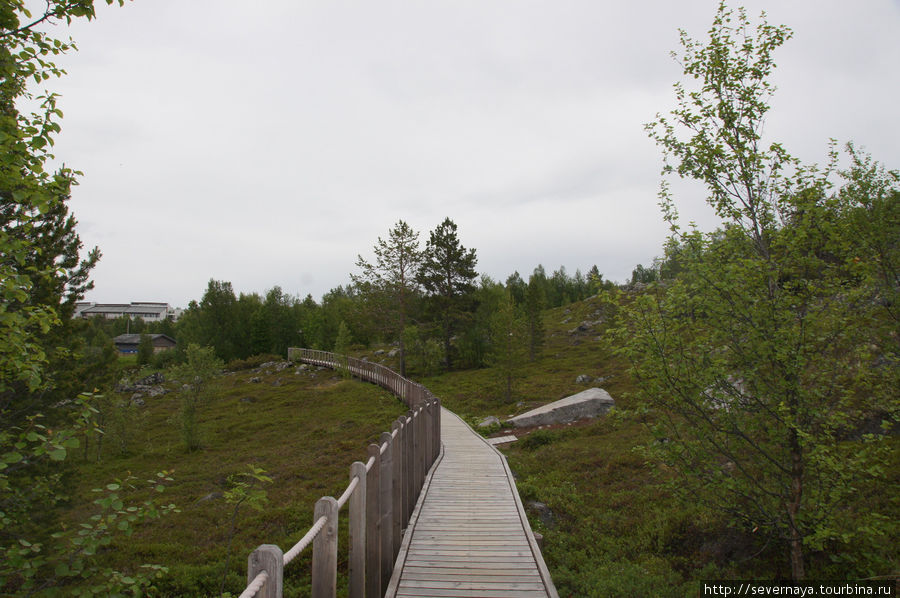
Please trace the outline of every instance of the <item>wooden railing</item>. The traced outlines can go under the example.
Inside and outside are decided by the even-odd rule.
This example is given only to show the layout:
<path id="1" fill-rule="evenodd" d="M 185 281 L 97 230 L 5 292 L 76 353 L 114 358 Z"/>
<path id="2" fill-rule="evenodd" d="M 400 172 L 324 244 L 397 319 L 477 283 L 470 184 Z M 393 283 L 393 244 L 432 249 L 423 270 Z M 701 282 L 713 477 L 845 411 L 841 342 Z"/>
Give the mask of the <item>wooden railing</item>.
<path id="1" fill-rule="evenodd" d="M 440 453 L 440 401 L 425 388 L 378 364 L 323 351 L 289 348 L 289 360 L 346 371 L 362 380 L 374 383 L 397 395 L 410 409 L 393 423 L 391 432 L 382 433 L 378 444 L 369 444 L 367 462 L 354 462 L 350 468 L 350 483 L 338 499 L 329 496 L 321 498 L 315 504 L 312 528 L 289 550 L 284 553 L 277 545 L 263 544 L 248 557 L 248 585 L 239 598 L 282 598 L 284 567 L 312 543 L 312 598 L 334 598 L 337 589 L 338 519 L 341 509 L 348 503 L 349 528 L 348 553 L 350 598 L 380 598 L 387 587 L 401 543 L 403 528 L 411 516 L 427 474 Z"/>

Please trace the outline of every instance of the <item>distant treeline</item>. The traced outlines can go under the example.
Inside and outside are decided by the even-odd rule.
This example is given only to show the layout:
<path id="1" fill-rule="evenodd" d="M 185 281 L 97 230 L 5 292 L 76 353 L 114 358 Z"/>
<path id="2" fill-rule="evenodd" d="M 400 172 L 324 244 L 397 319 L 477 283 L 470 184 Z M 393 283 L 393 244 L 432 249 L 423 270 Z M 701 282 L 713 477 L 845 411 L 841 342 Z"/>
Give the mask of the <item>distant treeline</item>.
<path id="1" fill-rule="evenodd" d="M 548 275 L 541 264 L 526 279 L 516 271 L 502 283 L 476 271 L 477 253 L 460 245 L 454 224 L 448 217 L 432 232 L 424 248 L 419 247 L 418 234 L 401 220 L 374 248 L 375 263 L 359 258 L 360 273 L 351 275 L 352 282 L 330 290 L 318 303 L 310 294 L 303 298 L 287 294 L 278 285 L 264 293 L 236 294 L 228 281 L 210 280 L 200 301 L 192 301 L 177 321 L 145 322 L 124 317 L 117 320 L 94 320 L 87 326 L 91 344 L 100 346 L 121 333 L 164 333 L 176 339 L 179 349 L 154 356 L 159 367 L 181 359 L 189 343 L 212 347 L 225 363 L 261 354 L 285 355 L 289 346 L 346 350 L 353 346 L 369 346 L 376 342 L 396 344 L 404 370 L 408 356 L 411 366 L 421 373 L 441 369 L 479 367 L 489 364 L 499 328 L 506 328 L 505 341 L 512 335 L 533 360 L 542 346 L 543 330 L 541 311 L 587 298 L 613 283 L 605 281 L 595 264 L 585 275 L 579 269 L 571 276 L 563 266 Z"/>
<path id="2" fill-rule="evenodd" d="M 335 348 L 343 324 L 352 344 L 366 346 L 376 342 L 394 342 L 386 334 L 358 286 L 352 283 L 333 288 L 317 303 L 311 295 L 301 298 L 285 293 L 278 285 L 264 293 L 236 294 L 230 282 L 210 280 L 201 300 L 192 302 L 177 321 L 146 322 L 126 317 L 113 320 L 98 318 L 89 323 L 90 337 L 98 346 L 123 333 L 163 333 L 175 338 L 180 348 L 192 343 L 213 347 L 218 357 L 227 362 L 260 354 L 285 355 L 288 347 L 297 346 L 330 350 Z M 468 314 L 454 339 L 454 367 L 479 367 L 484 365 L 490 339 L 489 322 L 500 301 L 508 293 L 515 305 L 524 311 L 530 286 L 541 309 L 556 307 L 585 299 L 610 282 L 604 280 L 595 265 L 585 276 L 579 269 L 571 276 L 563 266 L 548 276 L 540 264 L 526 280 L 516 271 L 503 284 L 483 274 L 467 298 Z M 417 341 L 412 348 L 415 359 L 415 348 L 429 339 L 437 340 L 440 335 L 440 323 L 428 304 L 428 297 L 421 289 L 413 296 L 406 336 Z M 165 361 L 180 359 L 180 349 L 160 359 Z"/>

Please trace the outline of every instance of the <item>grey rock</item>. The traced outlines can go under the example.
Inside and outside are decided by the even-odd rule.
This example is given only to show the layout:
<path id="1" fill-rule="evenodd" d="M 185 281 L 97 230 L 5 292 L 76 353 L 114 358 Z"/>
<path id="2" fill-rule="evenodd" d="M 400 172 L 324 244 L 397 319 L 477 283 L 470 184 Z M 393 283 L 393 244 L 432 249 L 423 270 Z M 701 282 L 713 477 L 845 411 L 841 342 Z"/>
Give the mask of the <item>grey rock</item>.
<path id="1" fill-rule="evenodd" d="M 145 406 L 145 401 L 140 393 L 135 393 L 130 400 L 131 404 L 136 406 L 141 407 Z"/>
<path id="2" fill-rule="evenodd" d="M 214 491 L 198 499 L 197 502 L 205 502 L 209 501 L 223 498 L 224 494 L 220 491 Z"/>
<path id="3" fill-rule="evenodd" d="M 391 349 L 388 353 L 388 357 L 395 357 L 400 354 L 399 353 L 399 348 L 393 348 L 395 349 Z"/>
<path id="4" fill-rule="evenodd" d="M 575 381 L 578 384 L 588 384 L 592 382 L 592 377 L 585 374 L 582 374 L 578 376 L 577 377 Z"/>
<path id="5" fill-rule="evenodd" d="M 136 382 L 137 385 L 145 385 L 149 386 L 161 384 L 164 382 L 164 377 L 162 373 L 158 372 L 146 377 Z"/>
<path id="6" fill-rule="evenodd" d="M 257 376 L 253 376 L 255 377 L 251 377 L 249 380 L 250 383 L 261 383 L 261 378 Z"/>
<path id="7" fill-rule="evenodd" d="M 615 405 L 614 399 L 604 390 L 599 388 L 589 388 L 587 390 L 532 410 L 525 413 L 509 419 L 506 423 L 511 426 L 522 427 L 557 424 L 565 423 L 582 419 L 595 417 L 604 414 Z"/>
<path id="8" fill-rule="evenodd" d="M 532 500 L 526 502 L 525 507 L 536 514 L 540 520 L 546 527 L 550 528 L 554 526 L 556 521 L 555 515 L 549 507 L 549 506 L 541 502 Z"/>
<path id="9" fill-rule="evenodd" d="M 487 428 L 493 425 L 501 423 L 498 417 L 492 416 L 488 416 L 481 421 L 478 425 L 479 428 Z"/>

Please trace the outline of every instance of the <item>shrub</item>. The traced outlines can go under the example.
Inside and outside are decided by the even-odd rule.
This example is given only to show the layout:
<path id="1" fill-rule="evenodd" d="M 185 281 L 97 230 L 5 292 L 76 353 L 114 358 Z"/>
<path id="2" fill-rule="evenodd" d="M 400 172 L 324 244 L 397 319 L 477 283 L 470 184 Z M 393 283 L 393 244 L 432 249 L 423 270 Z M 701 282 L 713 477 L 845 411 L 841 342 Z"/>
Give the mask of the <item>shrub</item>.
<path id="1" fill-rule="evenodd" d="M 256 368 L 267 362 L 284 360 L 284 357 L 278 355 L 267 353 L 259 354 L 242 359 L 234 359 L 229 361 L 225 367 L 226 370 L 231 371 L 238 371 Z"/>

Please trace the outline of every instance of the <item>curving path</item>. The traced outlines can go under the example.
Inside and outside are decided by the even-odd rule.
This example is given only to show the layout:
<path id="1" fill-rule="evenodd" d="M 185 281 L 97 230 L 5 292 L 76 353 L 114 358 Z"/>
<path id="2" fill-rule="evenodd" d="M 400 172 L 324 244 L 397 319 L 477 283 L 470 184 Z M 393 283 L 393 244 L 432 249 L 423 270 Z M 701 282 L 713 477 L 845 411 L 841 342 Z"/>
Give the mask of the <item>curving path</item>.
<path id="1" fill-rule="evenodd" d="M 409 523 L 385 597 L 409 597 L 558 598 L 557 593 L 532 533 L 505 457 L 452 412 L 442 408 L 441 428 L 442 450 L 441 458 L 430 472 Z"/>

